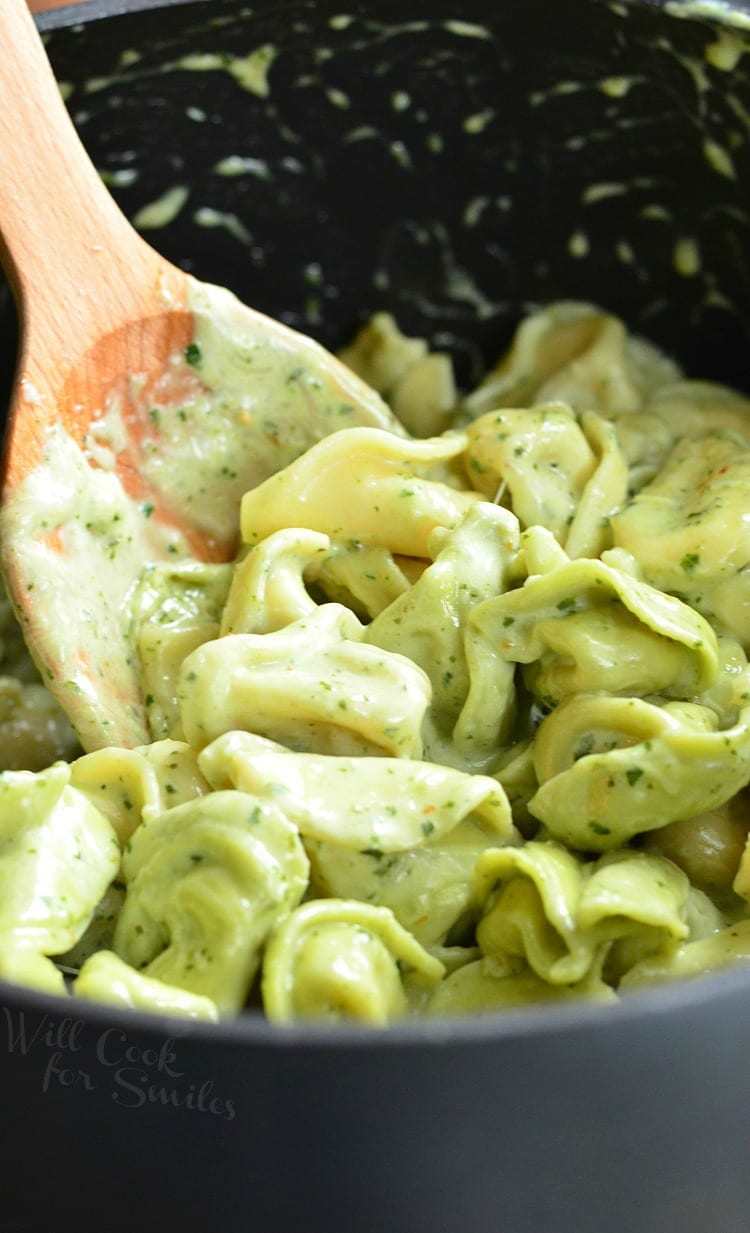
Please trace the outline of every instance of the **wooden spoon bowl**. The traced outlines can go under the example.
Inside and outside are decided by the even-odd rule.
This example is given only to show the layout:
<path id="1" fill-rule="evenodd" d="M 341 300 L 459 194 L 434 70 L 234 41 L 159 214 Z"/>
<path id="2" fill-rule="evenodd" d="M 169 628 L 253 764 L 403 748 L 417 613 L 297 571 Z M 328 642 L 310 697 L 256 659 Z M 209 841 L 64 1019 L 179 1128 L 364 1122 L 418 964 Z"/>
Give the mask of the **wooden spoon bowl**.
<path id="1" fill-rule="evenodd" d="M 107 744 L 137 745 L 150 739 L 127 604 L 145 564 L 182 555 L 208 561 L 229 560 L 236 547 L 238 502 L 243 489 L 261 481 L 343 421 L 399 429 L 379 397 L 313 341 L 242 305 L 226 292 L 204 286 L 150 249 L 121 214 L 90 161 L 69 118 L 25 0 L 0 0 L 5 53 L 0 59 L 0 256 L 15 294 L 23 330 L 5 448 L 1 554 L 8 588 L 29 646 L 45 680 L 65 708 L 85 749 Z M 201 501 L 204 431 L 210 430 L 216 472 L 232 475 L 232 484 L 210 488 Z M 205 333 L 220 357 L 200 364 Z M 236 374 L 225 388 L 224 367 Z M 235 376 L 245 365 L 245 385 Z"/>

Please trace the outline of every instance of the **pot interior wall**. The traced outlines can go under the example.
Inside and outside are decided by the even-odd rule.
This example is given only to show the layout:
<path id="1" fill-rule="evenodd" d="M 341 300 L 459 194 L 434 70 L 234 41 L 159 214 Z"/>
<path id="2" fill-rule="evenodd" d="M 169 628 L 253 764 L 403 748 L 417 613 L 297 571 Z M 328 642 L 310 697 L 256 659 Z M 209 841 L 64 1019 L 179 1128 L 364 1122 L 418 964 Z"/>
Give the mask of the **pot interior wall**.
<path id="1" fill-rule="evenodd" d="M 142 10 L 48 31 L 48 50 L 83 138 L 117 200 L 159 250 L 200 277 L 228 285 L 247 301 L 337 347 L 375 309 L 391 309 L 402 327 L 453 349 L 463 385 L 474 381 L 529 307 L 560 297 L 594 300 L 620 314 L 685 362 L 690 373 L 744 384 L 750 315 L 750 219 L 748 215 L 750 87 L 742 30 L 674 16 L 652 3 L 605 4 L 600 0 L 390 0 L 346 6 L 315 0 L 261 0 L 249 7 L 232 0 Z M 6 369 L 12 354 L 6 296 Z"/>

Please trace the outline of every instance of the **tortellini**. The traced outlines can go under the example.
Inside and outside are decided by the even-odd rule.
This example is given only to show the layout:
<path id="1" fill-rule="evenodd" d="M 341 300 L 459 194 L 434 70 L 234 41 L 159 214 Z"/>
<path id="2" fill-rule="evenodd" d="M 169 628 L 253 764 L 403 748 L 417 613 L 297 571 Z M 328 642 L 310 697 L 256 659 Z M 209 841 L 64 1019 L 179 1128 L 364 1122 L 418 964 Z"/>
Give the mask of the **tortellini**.
<path id="1" fill-rule="evenodd" d="M 419 437 L 435 435 L 450 424 L 450 418 L 457 402 L 457 389 L 450 357 L 445 353 L 430 351 L 424 339 L 405 337 L 390 313 L 381 312 L 375 314 L 350 344 L 340 352 L 340 358 L 385 399 L 399 420 L 409 432 Z"/>
<path id="2" fill-rule="evenodd" d="M 343 355 L 403 419 L 335 430 L 344 413 L 284 454 L 288 464 L 241 497 L 241 544 L 231 564 L 179 562 L 146 569 L 129 610 L 152 741 L 81 755 L 51 711 L 38 743 L 11 740 L 6 757 L 27 763 L 0 776 L 0 977 L 75 997 L 211 1022 L 247 1010 L 279 1024 L 346 1022 L 379 1028 L 406 1016 L 496 1013 L 524 1004 L 582 999 L 606 1005 L 651 982 L 691 976 L 750 957 L 750 400 L 731 389 L 685 378 L 673 362 L 593 305 L 564 302 L 531 314 L 477 390 L 458 392 L 449 358 L 379 313 Z M 19 641 L 0 610 L 5 668 L 23 679 L 0 678 L 0 734 L 43 689 L 17 655 Z M 41 749 L 73 761 L 40 770 Z"/>
<path id="3" fill-rule="evenodd" d="M 470 619 L 504 659 L 525 665 L 525 683 L 538 697 L 553 706 L 573 695 L 602 689 L 614 694 L 659 694 L 687 699 L 713 685 L 719 666 L 717 638 L 708 622 L 687 605 L 604 561 L 578 559 L 528 578 L 523 586 L 488 600 L 475 609 Z"/>
<path id="4" fill-rule="evenodd" d="M 297 753 L 268 741 L 235 731 L 216 741 L 203 752 L 200 766 L 216 788 L 224 786 L 225 777 L 234 788 L 280 801 L 285 814 L 304 837 L 336 843 L 344 847 L 384 853 L 404 851 L 432 837 L 439 839 L 468 817 L 508 842 L 514 835 L 510 809 L 503 788 L 490 776 L 471 775 L 422 760 L 358 758 Z"/>
<path id="5" fill-rule="evenodd" d="M 46 957 L 67 951 L 82 935 L 118 867 L 121 853 L 114 831 L 104 815 L 70 784 L 70 767 L 58 763 L 45 772 L 7 771 L 0 775 L 0 975 L 52 991 L 62 990 L 62 976 Z"/>
<path id="6" fill-rule="evenodd" d="M 750 513 L 747 507 L 747 494 L 750 483 L 750 444 L 747 438 L 726 430 L 678 441 L 658 475 L 611 520 L 615 542 L 635 555 L 646 579 L 661 590 L 681 596 L 724 629 L 734 634 L 746 650 L 750 647 Z"/>
<path id="7" fill-rule="evenodd" d="M 713 711 L 695 704 L 666 703 L 662 707 L 639 699 L 581 695 L 560 705 L 541 723 L 536 741 L 535 764 L 539 787 L 527 806 L 553 836 L 577 850 L 605 851 L 623 844 L 635 836 L 725 804 L 750 781 L 750 708 L 744 708 L 735 726 L 720 731 Z"/>
<path id="8" fill-rule="evenodd" d="M 486 910 L 477 928 L 477 941 L 482 954 L 520 958 L 541 978 L 552 985 L 574 985 L 588 977 L 600 959 L 619 939 L 634 933 L 653 937 L 656 944 L 670 938 L 685 939 L 689 932 L 686 916 L 690 884 L 685 874 L 665 858 L 640 852 L 620 851 L 586 863 L 558 843 L 531 841 L 522 848 L 488 849 L 476 862 L 475 877 L 488 896 Z"/>
<path id="9" fill-rule="evenodd" d="M 681 979 L 707 974 L 711 971 L 737 962 L 750 960 L 750 920 L 741 920 L 694 941 L 689 940 L 656 954 L 642 958 L 625 973 L 620 984 L 624 991 L 659 981 Z"/>
<path id="10" fill-rule="evenodd" d="M 133 603 L 143 690 L 151 732 L 155 738 L 181 736 L 176 686 L 180 665 L 189 652 L 218 633 L 221 616 L 231 579 L 231 566 L 181 562 L 172 566 L 152 565 L 145 571 Z"/>
<path id="11" fill-rule="evenodd" d="M 269 536 L 254 547 L 236 566 L 217 633 L 223 634 L 263 634 L 273 632 L 311 614 L 316 606 L 305 586 L 303 572 L 328 554 L 330 543 L 328 536 L 303 529 L 283 529 Z"/>
<path id="12" fill-rule="evenodd" d="M 497 842 L 485 829 L 468 820 L 438 839 L 428 837 L 419 845 L 399 852 L 385 853 L 377 849 L 356 850 L 339 844 L 308 839 L 305 845 L 311 864 L 311 891 L 320 897 L 352 899 L 389 908 L 398 922 L 424 946 L 437 952 L 456 939 L 464 944 L 479 916 L 480 903 L 472 882 L 473 869 L 479 854 Z"/>
<path id="13" fill-rule="evenodd" d="M 237 1012 L 244 1004 L 260 962 L 263 945 L 274 925 L 300 902 L 308 882 L 308 862 L 296 829 L 273 803 L 232 791 L 222 791 L 183 804 L 142 823 L 130 840 L 123 856 L 123 873 L 128 891 L 114 931 L 113 950 L 120 958 L 145 975 L 211 1000 L 221 1013 Z"/>
<path id="14" fill-rule="evenodd" d="M 532 409 L 514 409 L 486 414 L 467 429 L 467 467 L 472 482 L 488 499 L 509 502 L 524 527 L 542 526 L 551 531 L 571 556 L 595 556 L 608 546 L 607 520 L 623 502 L 627 492 L 628 469 L 618 445 L 614 428 L 592 412 L 584 412 L 580 422 L 570 407 L 555 403 Z"/>
<path id="15" fill-rule="evenodd" d="M 423 722 L 426 757 L 479 769 L 507 744 L 515 708 L 514 669 L 505 662 L 494 646 L 478 636 L 468 617 L 479 602 L 506 589 L 518 549 L 519 531 L 516 518 L 483 501 L 471 508 L 452 532 L 436 532 L 430 545 L 436 550 L 435 559 L 409 590 L 395 600 L 370 623 L 365 635 L 368 642 L 404 656 L 422 668 L 431 683 L 431 700 Z"/>
<path id="16" fill-rule="evenodd" d="M 181 1017 L 217 1022 L 219 1017 L 217 1006 L 211 999 L 182 989 L 145 975 L 127 964 L 111 951 L 99 950 L 85 961 L 73 983 L 73 991 L 78 997 L 115 1006 L 148 1010 Z"/>
<path id="17" fill-rule="evenodd" d="M 472 418 L 498 407 L 538 405 L 545 402 L 562 401 L 577 409 L 595 409 L 610 415 L 636 411 L 642 407 L 649 393 L 680 376 L 676 365 L 645 340 L 628 334 L 622 322 L 588 304 L 572 301 L 563 301 L 531 315 L 519 326 L 511 346 L 475 392 L 464 400 L 463 408 Z"/>
<path id="18" fill-rule="evenodd" d="M 553 984 L 538 975 L 525 964 L 491 956 L 481 956 L 452 971 L 435 989 L 425 1006 L 425 1012 L 434 1015 L 478 1015 L 507 1010 L 530 1004 L 571 1000 L 585 1000 L 606 1004 L 618 1001 L 616 992 L 595 972 L 576 984 Z"/>
<path id="19" fill-rule="evenodd" d="M 327 604 L 280 630 L 265 635 L 235 634 L 204 644 L 186 658 L 181 669 L 178 690 L 186 739 L 199 748 L 228 730 L 245 729 L 300 750 L 336 753 L 380 753 L 420 758 L 422 751 L 421 723 L 430 700 L 430 683 L 425 673 L 405 656 L 383 651 L 364 642 L 364 630 L 354 615 L 340 605 Z"/>
<path id="20" fill-rule="evenodd" d="M 87 796 L 109 819 L 121 843 L 125 844 L 141 822 L 157 815 L 167 809 L 204 794 L 210 787 L 199 768 L 196 752 L 186 742 L 163 740 L 131 750 L 104 748 L 82 756 L 71 765 L 71 783 Z"/>
<path id="21" fill-rule="evenodd" d="M 466 439 L 459 433 L 422 441 L 405 440 L 380 429 L 356 428 L 342 430 L 324 439 L 295 462 L 244 496 L 240 520 L 243 538 L 252 545 L 282 527 L 305 526 L 339 539 L 353 539 L 409 556 L 427 557 L 429 536 L 436 527 L 456 525 L 462 514 L 480 498 L 473 490 L 462 491 L 428 475 L 430 470 L 461 455 Z"/>
<path id="22" fill-rule="evenodd" d="M 510 502 L 523 526 L 543 525 L 563 543 L 583 492 L 595 469 L 596 458 L 573 411 L 564 404 L 552 404 L 538 408 L 501 411 L 488 413 L 472 424 L 467 431 L 467 465 L 472 483 L 490 501 L 500 498 L 507 486 Z"/>
<path id="23" fill-rule="evenodd" d="M 426 984 L 435 986 L 445 972 L 440 961 L 426 952 L 396 920 L 387 908 L 329 898 L 302 905 L 277 928 L 268 945 L 264 959 L 263 982 L 264 1007 L 270 1019 L 283 1023 L 303 1018 L 358 1021 L 380 1026 L 405 1013 L 409 1004 L 403 977 L 404 968 Z"/>

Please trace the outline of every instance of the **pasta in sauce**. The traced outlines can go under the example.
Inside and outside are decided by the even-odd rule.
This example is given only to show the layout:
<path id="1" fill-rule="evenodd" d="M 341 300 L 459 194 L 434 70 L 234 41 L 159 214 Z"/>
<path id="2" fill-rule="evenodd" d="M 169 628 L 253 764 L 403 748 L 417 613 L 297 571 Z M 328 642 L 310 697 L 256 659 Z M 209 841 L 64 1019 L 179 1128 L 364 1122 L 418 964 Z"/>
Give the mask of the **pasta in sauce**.
<path id="1" fill-rule="evenodd" d="M 132 608 L 152 742 L 134 749 L 106 748 L 81 755 L 62 714 L 22 664 L 6 612 L 2 630 L 8 675 L 0 679 L 0 734 L 15 723 L 0 781 L 0 977 L 62 994 L 216 1021 L 253 1007 L 279 1023 L 316 1018 L 384 1025 L 404 1015 L 482 1013 L 547 1000 L 580 998 L 607 1003 L 648 982 L 692 976 L 750 956 L 750 667 L 750 513 L 750 401 L 728 388 L 686 379 L 671 361 L 592 305 L 564 302 L 535 313 L 520 326 L 510 348 L 475 392 L 458 396 L 450 363 L 379 314 L 342 355 L 396 410 L 407 435 L 362 426 L 334 431 L 242 498 L 242 550 L 230 566 L 177 562 L 146 569 Z"/>

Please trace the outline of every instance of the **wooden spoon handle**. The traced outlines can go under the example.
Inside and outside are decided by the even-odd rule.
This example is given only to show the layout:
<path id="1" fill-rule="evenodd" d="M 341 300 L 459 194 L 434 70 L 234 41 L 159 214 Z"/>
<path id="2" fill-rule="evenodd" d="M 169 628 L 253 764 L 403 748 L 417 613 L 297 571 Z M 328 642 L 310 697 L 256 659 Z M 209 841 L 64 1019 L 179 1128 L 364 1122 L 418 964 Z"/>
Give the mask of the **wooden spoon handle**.
<path id="1" fill-rule="evenodd" d="M 69 116 L 25 0 L 0 0 L 0 28 L 4 34 L 0 65 L 0 258 L 7 272 L 23 316 L 25 337 L 32 342 L 34 356 L 56 357 L 66 353 L 65 341 L 75 335 L 75 352 L 82 353 L 88 340 L 96 341 L 104 321 L 109 329 L 131 316 L 139 290 L 159 276 L 167 265 L 141 240 L 119 210 L 90 161 Z M 25 374 L 43 382 L 40 393 L 47 393 L 43 362 L 41 372 Z"/>
<path id="2" fill-rule="evenodd" d="M 190 323 L 184 312 L 185 276 L 143 241 L 120 211 L 101 180 L 74 128 L 25 0 L 0 0 L 0 28 L 3 34 L 0 77 L 0 261 L 8 273 L 23 325 L 11 421 L 6 437 L 5 496 L 41 458 L 47 425 L 60 420 L 81 439 L 108 388 L 127 371 L 160 371 L 170 347 L 180 348 L 190 336 Z M 133 334 L 133 322 L 155 322 L 156 335 L 147 326 Z"/>

